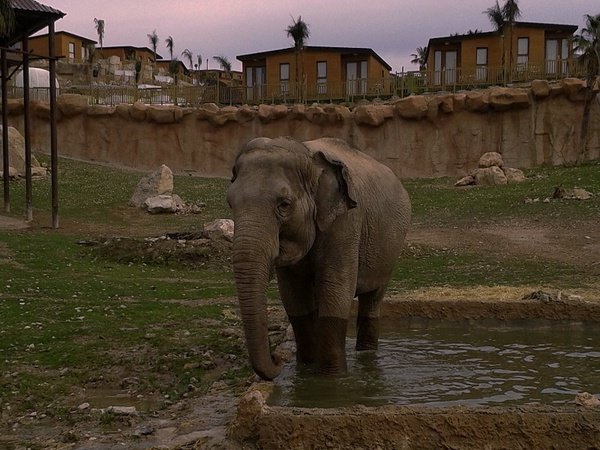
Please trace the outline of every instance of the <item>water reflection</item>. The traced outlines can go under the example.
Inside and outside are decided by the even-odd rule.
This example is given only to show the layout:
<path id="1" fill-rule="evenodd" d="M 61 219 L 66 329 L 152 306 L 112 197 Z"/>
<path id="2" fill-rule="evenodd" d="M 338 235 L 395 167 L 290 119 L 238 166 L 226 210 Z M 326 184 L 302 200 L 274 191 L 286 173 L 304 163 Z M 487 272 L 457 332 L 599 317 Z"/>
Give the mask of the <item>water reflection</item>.
<path id="1" fill-rule="evenodd" d="M 600 343 L 592 338 L 598 335 L 599 326 L 595 324 L 536 322 L 500 322 L 452 323 L 412 320 L 387 326 L 377 352 L 354 352 L 354 339 L 348 338 L 347 349 L 349 373 L 342 377 L 332 378 L 320 377 L 308 370 L 297 371 L 294 363 L 287 364 L 278 380 L 274 394 L 270 400 L 271 404 L 311 407 L 337 407 L 358 404 L 377 407 L 385 404 L 442 406 L 459 405 L 497 405 L 538 403 L 559 404 L 571 402 L 577 392 L 600 393 Z"/>

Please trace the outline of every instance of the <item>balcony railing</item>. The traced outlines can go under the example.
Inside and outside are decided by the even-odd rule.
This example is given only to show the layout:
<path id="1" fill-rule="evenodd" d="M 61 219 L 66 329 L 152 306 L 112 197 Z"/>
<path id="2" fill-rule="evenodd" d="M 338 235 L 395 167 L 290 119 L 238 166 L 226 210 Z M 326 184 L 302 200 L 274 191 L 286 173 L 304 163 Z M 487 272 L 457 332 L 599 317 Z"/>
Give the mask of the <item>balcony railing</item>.
<path id="1" fill-rule="evenodd" d="M 492 86 L 517 86 L 535 79 L 545 79 L 554 80 L 567 77 L 584 77 L 582 66 L 571 61 L 547 61 L 541 65 L 532 64 L 515 66 L 509 73 L 501 67 L 483 66 L 467 69 L 458 68 L 450 70 L 435 71 L 431 70 L 402 72 L 394 74 L 388 79 L 368 79 L 364 78 L 345 81 L 319 81 L 315 83 L 297 83 L 290 81 L 249 86 L 204 85 L 172 85 L 156 86 L 105 84 L 74 85 L 60 88 L 58 93 L 75 93 L 87 96 L 90 104 L 106 105 L 129 104 L 139 100 L 147 104 L 190 106 L 198 106 L 204 103 L 214 103 L 228 105 L 272 103 L 315 103 L 354 102 L 364 99 L 387 98 L 394 96 L 402 97 L 429 92 L 467 90 Z M 31 100 L 46 100 L 49 96 L 46 88 L 31 88 Z M 23 96 L 22 88 L 13 88 L 8 92 L 11 98 L 18 98 Z"/>

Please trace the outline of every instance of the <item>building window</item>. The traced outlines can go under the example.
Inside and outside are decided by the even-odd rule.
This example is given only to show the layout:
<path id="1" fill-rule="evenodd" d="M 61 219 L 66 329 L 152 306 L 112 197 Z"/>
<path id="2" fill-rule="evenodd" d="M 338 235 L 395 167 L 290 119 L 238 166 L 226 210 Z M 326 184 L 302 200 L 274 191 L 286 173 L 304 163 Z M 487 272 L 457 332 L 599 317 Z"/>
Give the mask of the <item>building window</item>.
<path id="1" fill-rule="evenodd" d="M 318 61 L 316 66 L 317 78 L 317 94 L 327 94 L 327 63 L 324 61 Z"/>
<path id="2" fill-rule="evenodd" d="M 289 90 L 290 63 L 281 63 L 279 69 L 280 77 L 280 93 L 283 95 L 287 94 Z"/>
<path id="3" fill-rule="evenodd" d="M 517 71 L 522 71 L 526 70 L 528 64 L 529 44 L 529 38 L 518 38 L 517 43 L 517 58 L 516 63 L 517 63 L 516 67 Z"/>
<path id="4" fill-rule="evenodd" d="M 88 55 L 89 51 L 87 47 L 86 46 L 82 46 L 81 49 L 81 58 L 84 62 L 88 60 Z"/>
<path id="5" fill-rule="evenodd" d="M 477 81 L 486 81 L 487 79 L 488 52 L 488 47 L 482 48 L 476 48 L 476 72 L 475 77 Z"/>
<path id="6" fill-rule="evenodd" d="M 69 42 L 68 45 L 68 57 L 70 61 L 73 61 L 75 58 L 75 43 L 73 42 Z"/>

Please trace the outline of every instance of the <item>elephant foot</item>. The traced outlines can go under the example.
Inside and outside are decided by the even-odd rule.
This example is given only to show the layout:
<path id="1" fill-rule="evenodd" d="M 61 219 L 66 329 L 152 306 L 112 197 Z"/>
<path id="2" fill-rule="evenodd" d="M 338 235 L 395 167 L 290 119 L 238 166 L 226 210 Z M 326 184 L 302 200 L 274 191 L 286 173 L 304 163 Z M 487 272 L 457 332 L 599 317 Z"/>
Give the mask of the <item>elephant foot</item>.
<path id="1" fill-rule="evenodd" d="M 379 328 L 379 318 L 373 318 L 362 316 L 358 316 L 357 321 L 357 334 L 356 349 L 357 351 L 370 350 L 375 350 L 378 348 Z"/>
<path id="2" fill-rule="evenodd" d="M 299 364 L 304 364 L 308 365 L 316 362 L 317 355 L 316 317 L 316 313 L 313 312 L 302 316 L 288 316 L 294 332 L 296 343 L 296 359 Z"/>
<path id="3" fill-rule="evenodd" d="M 345 345 L 345 341 L 347 330 L 347 320 L 335 317 L 318 317 L 317 322 L 318 368 L 320 373 L 328 375 L 335 375 L 347 372 Z"/>

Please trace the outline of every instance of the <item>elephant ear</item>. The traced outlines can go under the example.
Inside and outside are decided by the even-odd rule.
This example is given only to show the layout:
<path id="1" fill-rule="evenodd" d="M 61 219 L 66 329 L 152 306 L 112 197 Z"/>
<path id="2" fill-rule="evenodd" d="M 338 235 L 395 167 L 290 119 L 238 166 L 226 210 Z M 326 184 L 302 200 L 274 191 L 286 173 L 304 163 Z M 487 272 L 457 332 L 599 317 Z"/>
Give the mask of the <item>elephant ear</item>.
<path id="1" fill-rule="evenodd" d="M 356 201 L 349 194 L 350 178 L 347 167 L 340 161 L 328 158 L 323 152 L 319 151 L 313 154 L 313 160 L 315 164 L 321 171 L 319 176 L 315 195 L 316 215 L 316 220 L 319 230 L 324 231 L 333 223 L 335 219 L 349 210 L 357 206 Z"/>

